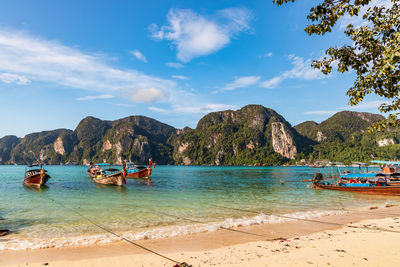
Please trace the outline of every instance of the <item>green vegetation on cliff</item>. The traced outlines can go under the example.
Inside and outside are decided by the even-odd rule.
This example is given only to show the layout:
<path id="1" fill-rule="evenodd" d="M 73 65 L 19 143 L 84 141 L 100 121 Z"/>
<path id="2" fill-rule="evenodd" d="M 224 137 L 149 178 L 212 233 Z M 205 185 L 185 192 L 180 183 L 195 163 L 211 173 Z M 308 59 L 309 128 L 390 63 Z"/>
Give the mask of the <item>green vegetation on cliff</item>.
<path id="1" fill-rule="evenodd" d="M 383 159 L 398 159 L 400 156 L 400 146 L 399 144 L 400 134 L 398 130 L 392 129 L 384 133 L 367 133 L 368 127 L 374 123 L 380 121 L 385 118 L 380 115 L 362 112 L 343 111 L 336 114 L 319 124 L 312 122 L 305 122 L 300 124 L 295 127 L 299 133 L 317 142 L 312 148 L 311 152 L 306 157 L 311 161 L 321 159 L 350 163 L 353 161 L 362 161 L 369 162 L 372 157 Z"/>
<path id="2" fill-rule="evenodd" d="M 150 118 L 142 116 L 132 116 L 110 122 L 105 122 L 101 125 L 102 133 L 91 139 L 91 143 L 86 142 L 81 140 L 79 147 L 86 151 L 88 150 L 83 147 L 89 146 L 93 149 L 90 154 L 83 152 L 82 160 L 87 161 L 92 160 L 98 162 L 104 161 L 121 164 L 124 159 L 138 163 L 146 163 L 150 157 L 159 164 L 173 164 L 172 157 L 172 147 L 167 143 L 167 139 L 176 132 L 175 128 Z"/>
<path id="3" fill-rule="evenodd" d="M 304 158 L 310 162 L 323 159 L 348 163 L 352 161 L 370 161 L 371 155 L 381 159 L 400 159 L 400 129 L 392 129 L 384 133 L 368 133 L 367 129 L 372 124 L 384 118 L 378 114 L 344 111 L 336 114 L 319 124 L 310 120 L 293 127 L 280 115 L 273 110 L 259 105 L 248 105 L 237 111 L 230 110 L 210 113 L 202 118 L 195 129 L 187 128 L 180 130 L 150 118 L 142 116 L 132 116 L 113 121 L 105 121 L 92 117 L 85 117 L 74 130 L 60 129 L 29 134 L 22 138 L 7 136 L 0 139 L 0 164 L 30 164 L 38 161 L 41 153 L 45 155 L 45 164 L 61 164 L 71 162 L 79 164 L 86 164 L 90 161 L 99 162 L 105 161 L 110 163 L 121 164 L 122 160 L 128 160 L 144 165 L 150 157 L 159 164 L 234 165 L 251 165 L 257 163 L 267 165 L 278 165 L 289 162 L 294 163 Z"/>
<path id="4" fill-rule="evenodd" d="M 226 165 L 247 165 L 257 163 L 269 165 L 281 164 L 289 161 L 290 158 L 295 158 L 297 152 L 302 150 L 300 143 L 306 143 L 306 139 L 298 134 L 282 116 L 270 109 L 257 105 L 248 105 L 237 111 L 230 111 L 214 112 L 207 115 L 202 118 L 194 130 L 188 129 L 172 137 L 170 141 L 174 147 L 174 159 L 177 164 Z"/>
<path id="5" fill-rule="evenodd" d="M 11 135 L 10 136 L 6 136 L 2 138 L 0 138 L 0 164 L 4 164 L 9 162 L 11 152 L 14 148 L 20 141 L 18 137 Z"/>
<path id="6" fill-rule="evenodd" d="M 10 154 L 10 163 L 25 164 L 32 164 L 39 163 L 41 153 L 45 154 L 46 163 L 51 164 L 58 164 L 65 161 L 68 157 L 68 156 L 72 151 L 73 147 L 69 146 L 69 151 L 65 147 L 58 149 L 57 147 L 57 139 L 62 141 L 63 138 L 68 140 L 70 144 L 71 143 L 70 139 L 75 140 L 73 131 L 64 129 L 59 129 L 55 130 L 29 134 L 24 137 L 20 141 L 12 150 Z M 55 152 L 58 150 L 59 153 Z"/>

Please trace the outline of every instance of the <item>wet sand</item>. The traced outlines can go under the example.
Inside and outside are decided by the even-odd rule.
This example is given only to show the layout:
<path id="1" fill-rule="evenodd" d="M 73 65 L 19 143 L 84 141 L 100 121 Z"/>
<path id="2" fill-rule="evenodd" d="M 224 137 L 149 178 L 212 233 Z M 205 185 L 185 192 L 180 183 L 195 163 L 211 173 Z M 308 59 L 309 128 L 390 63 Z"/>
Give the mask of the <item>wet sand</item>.
<path id="1" fill-rule="evenodd" d="M 374 208 L 348 212 L 344 214 L 330 216 L 309 220 L 298 220 L 275 224 L 265 224 L 234 228 L 230 230 L 222 229 L 216 231 L 162 239 L 134 241 L 138 244 L 155 251 L 167 257 L 171 260 L 166 259 L 151 253 L 124 241 L 105 245 L 95 245 L 88 247 L 73 247 L 15 251 L 0 251 L 0 265 L 13 266 L 65 266 L 172 266 L 176 263 L 170 260 L 181 262 L 186 262 L 194 266 L 331 266 L 397 266 L 400 261 L 400 250 L 397 245 L 400 238 L 400 206 Z"/>

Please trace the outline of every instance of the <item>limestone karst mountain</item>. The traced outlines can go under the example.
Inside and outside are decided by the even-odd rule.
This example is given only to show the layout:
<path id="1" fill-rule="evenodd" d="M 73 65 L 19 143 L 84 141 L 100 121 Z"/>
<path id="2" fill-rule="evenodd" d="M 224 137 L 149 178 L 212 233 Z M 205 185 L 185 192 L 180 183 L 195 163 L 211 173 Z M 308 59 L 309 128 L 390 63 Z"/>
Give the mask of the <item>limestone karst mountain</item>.
<path id="1" fill-rule="evenodd" d="M 239 110 L 235 111 L 230 110 L 210 113 L 202 118 L 195 129 L 187 129 L 176 135 L 171 138 L 171 142 L 174 146 L 174 161 L 179 164 L 204 164 L 227 165 L 235 165 L 252 164 L 256 162 L 262 164 L 279 164 L 296 158 L 297 153 L 302 152 L 309 147 L 310 141 L 306 138 L 302 136 L 280 115 L 273 110 L 259 105 L 248 105 Z"/>
<path id="2" fill-rule="evenodd" d="M 368 133 L 368 128 L 371 124 L 384 118 L 380 115 L 362 112 L 343 111 L 336 114 L 319 124 L 310 120 L 293 127 L 277 111 L 258 105 L 248 105 L 236 111 L 231 110 L 209 113 L 200 120 L 194 130 L 188 127 L 180 130 L 156 120 L 142 116 L 132 116 L 112 121 L 103 120 L 92 117 L 85 117 L 74 130 L 60 129 L 29 134 L 22 138 L 7 136 L 0 138 L 0 164 L 31 164 L 37 162 L 43 152 L 45 164 L 64 164 L 70 162 L 87 165 L 90 161 L 120 164 L 124 159 L 145 164 L 150 156 L 159 164 L 234 165 L 245 165 L 257 163 L 268 165 L 277 165 L 302 159 L 312 160 L 323 159 L 339 161 L 368 161 L 371 155 L 385 159 L 400 158 L 400 134 L 398 129 L 392 129 L 385 133 Z"/>

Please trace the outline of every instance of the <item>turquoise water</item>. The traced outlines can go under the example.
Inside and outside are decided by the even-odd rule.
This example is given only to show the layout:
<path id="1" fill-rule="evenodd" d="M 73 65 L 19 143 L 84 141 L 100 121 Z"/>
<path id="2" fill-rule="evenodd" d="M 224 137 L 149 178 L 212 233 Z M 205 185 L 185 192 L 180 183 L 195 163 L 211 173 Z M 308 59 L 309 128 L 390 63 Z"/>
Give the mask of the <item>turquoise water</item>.
<path id="1" fill-rule="evenodd" d="M 0 240 L 0 249 L 21 249 L 41 247 L 91 244 L 95 242 L 108 242 L 115 239 L 88 221 L 89 219 L 109 229 L 132 239 L 151 238 L 188 234 L 196 232 L 217 230 L 219 226 L 231 227 L 241 225 L 268 223 L 277 223 L 285 220 L 273 215 L 286 214 L 307 218 L 328 215 L 344 207 L 358 207 L 383 204 L 389 202 L 399 202 L 400 198 L 374 197 L 351 193 L 308 189 L 306 183 L 280 183 L 281 179 L 297 180 L 311 179 L 317 170 L 306 167 L 236 167 L 157 166 L 153 171 L 150 182 L 136 179 L 128 179 L 128 184 L 121 187 L 93 184 L 86 173 L 87 166 L 45 166 L 51 176 L 46 188 L 40 189 L 25 187 L 22 183 L 25 166 L 0 166 L 0 229 L 10 229 L 14 233 Z M 225 207 L 257 211 L 259 214 L 229 209 Z M 318 170 L 327 172 L 327 168 Z"/>

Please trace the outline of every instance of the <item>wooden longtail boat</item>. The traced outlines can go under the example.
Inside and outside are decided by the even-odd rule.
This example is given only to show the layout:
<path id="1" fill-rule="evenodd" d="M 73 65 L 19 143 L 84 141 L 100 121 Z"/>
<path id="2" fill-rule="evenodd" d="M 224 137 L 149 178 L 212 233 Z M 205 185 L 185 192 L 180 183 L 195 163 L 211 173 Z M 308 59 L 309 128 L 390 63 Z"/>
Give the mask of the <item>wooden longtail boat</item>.
<path id="1" fill-rule="evenodd" d="M 89 169 L 87 171 L 88 175 L 92 178 L 94 178 L 98 176 L 103 174 L 103 170 L 102 168 L 106 166 L 107 166 L 111 165 L 107 163 L 97 163 L 93 165 L 91 162 Z"/>
<path id="2" fill-rule="evenodd" d="M 130 167 L 126 176 L 128 178 L 144 178 L 148 179 L 151 174 L 151 168 L 148 168 L 144 166 L 137 166 L 133 167 Z"/>
<path id="3" fill-rule="evenodd" d="M 143 166 L 139 166 L 135 165 L 132 163 L 127 163 L 127 172 L 126 177 L 129 178 L 143 178 L 148 179 L 150 176 L 152 172 L 152 166 L 154 169 L 155 165 L 154 163 L 153 163 L 151 158 L 150 157 L 148 167 Z"/>
<path id="4" fill-rule="evenodd" d="M 50 175 L 47 174 L 47 170 L 44 169 L 44 165 L 43 167 L 37 166 L 30 166 L 25 170 L 24 181 L 23 180 L 24 185 L 31 186 L 35 186 L 39 187 L 45 185 L 48 180 L 49 178 L 50 180 Z"/>
<path id="5" fill-rule="evenodd" d="M 381 164 L 381 171 L 375 176 L 380 177 L 386 179 L 391 184 L 400 184 L 400 162 L 398 161 L 382 161 L 374 160 L 370 162 Z"/>
<path id="6" fill-rule="evenodd" d="M 348 172 L 343 173 L 338 177 L 343 181 L 347 181 L 351 183 L 364 183 L 369 180 L 373 179 L 374 180 L 378 180 L 383 181 L 391 185 L 400 185 L 400 173 L 398 168 L 396 168 L 400 162 L 388 161 L 375 161 L 374 159 L 373 163 L 386 164 L 388 165 L 381 166 L 381 171 L 377 172 L 372 171 L 368 172 L 368 164 L 356 162 L 359 166 L 359 172 L 352 173 Z M 364 172 L 362 172 L 362 167 L 364 168 Z"/>
<path id="7" fill-rule="evenodd" d="M 313 188 L 318 189 L 322 189 L 352 192 L 367 194 L 381 195 L 385 195 L 400 196 L 400 185 L 391 183 L 385 179 L 373 173 L 368 173 L 369 176 L 365 175 L 365 180 L 359 179 L 358 178 L 355 180 L 346 178 L 342 175 L 337 178 L 336 183 L 331 183 L 325 180 L 327 178 L 323 178 L 321 173 L 316 173 L 313 182 Z"/>
<path id="8" fill-rule="evenodd" d="M 335 184 L 337 185 L 332 184 L 317 182 L 313 181 L 313 187 L 316 189 L 323 189 L 343 191 L 349 192 L 353 192 L 366 194 L 385 195 L 400 196 L 400 185 L 382 184 L 384 185 L 371 184 L 343 183 Z"/>
<path id="9" fill-rule="evenodd" d="M 106 169 L 101 171 L 97 173 L 96 172 L 96 176 L 92 178 L 94 182 L 99 184 L 116 185 L 120 186 L 127 183 L 126 182 L 125 177 L 123 171 L 121 171 L 117 169 Z"/>

